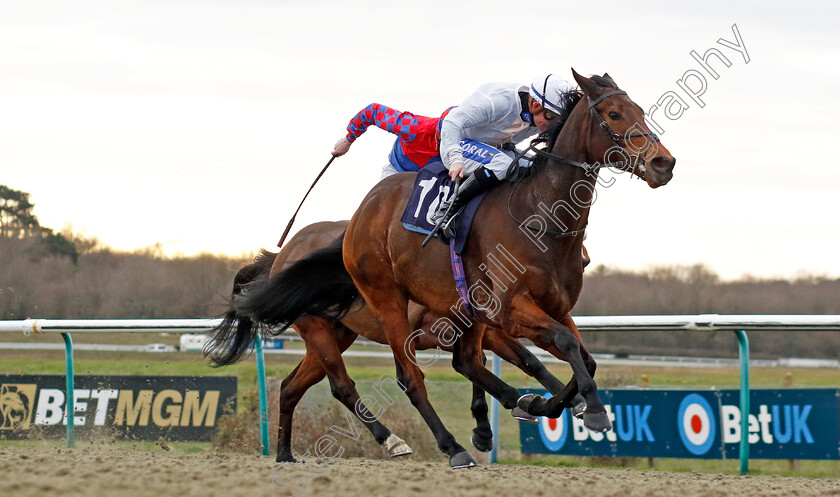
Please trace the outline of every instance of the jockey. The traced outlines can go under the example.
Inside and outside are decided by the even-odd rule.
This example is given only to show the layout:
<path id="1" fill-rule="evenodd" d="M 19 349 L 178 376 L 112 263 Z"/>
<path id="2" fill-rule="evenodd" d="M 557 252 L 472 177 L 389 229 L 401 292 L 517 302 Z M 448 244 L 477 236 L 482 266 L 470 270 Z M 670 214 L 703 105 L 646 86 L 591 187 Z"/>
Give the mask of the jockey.
<path id="1" fill-rule="evenodd" d="M 373 125 L 398 135 L 389 157 L 389 163 L 383 168 L 381 179 L 402 172 L 410 172 L 417 171 L 439 153 L 440 121 L 449 113 L 449 109 L 439 118 L 417 116 L 409 112 L 402 112 L 378 103 L 372 103 L 360 111 L 350 122 L 347 127 L 347 135 L 336 143 L 332 155 L 338 157 L 345 154 L 355 140 L 365 132 L 368 126 Z"/>
<path id="2" fill-rule="evenodd" d="M 476 195 L 491 188 L 505 178 L 509 167 L 515 157 L 514 144 L 548 130 L 572 111 L 569 97 L 575 89 L 570 83 L 556 75 L 549 74 L 538 77 L 530 86 L 516 84 L 490 83 L 483 85 L 443 119 L 441 127 L 440 156 L 453 181 L 466 177 L 461 183 L 455 198 L 442 203 L 432 219 L 447 237 L 454 237 L 454 224 L 451 219 Z"/>

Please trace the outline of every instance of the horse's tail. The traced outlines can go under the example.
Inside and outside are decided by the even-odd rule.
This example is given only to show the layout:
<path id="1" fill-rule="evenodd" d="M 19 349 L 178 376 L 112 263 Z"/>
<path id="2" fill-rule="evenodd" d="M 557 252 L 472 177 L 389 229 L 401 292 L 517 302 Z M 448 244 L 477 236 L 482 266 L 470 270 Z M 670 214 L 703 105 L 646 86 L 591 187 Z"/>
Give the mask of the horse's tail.
<path id="1" fill-rule="evenodd" d="M 332 320 L 342 319 L 361 295 L 343 264 L 342 247 L 344 236 L 343 232 L 340 237 L 324 248 L 315 251 L 306 257 L 297 261 L 267 281 L 262 282 L 234 301 L 234 306 L 238 314 L 248 316 L 253 320 L 283 330 L 290 326 L 303 315 L 317 316 Z"/>
<path id="2" fill-rule="evenodd" d="M 274 261 L 278 254 L 262 249 L 253 262 L 241 268 L 235 277 L 232 292 L 229 310 L 225 313 L 220 324 L 211 330 L 209 339 L 204 346 L 204 355 L 209 357 L 213 366 L 220 366 L 232 364 L 238 361 L 248 352 L 251 342 L 261 329 L 261 324 L 253 322 L 248 316 L 238 313 L 232 302 L 241 295 L 253 284 L 258 281 L 267 279 Z"/>

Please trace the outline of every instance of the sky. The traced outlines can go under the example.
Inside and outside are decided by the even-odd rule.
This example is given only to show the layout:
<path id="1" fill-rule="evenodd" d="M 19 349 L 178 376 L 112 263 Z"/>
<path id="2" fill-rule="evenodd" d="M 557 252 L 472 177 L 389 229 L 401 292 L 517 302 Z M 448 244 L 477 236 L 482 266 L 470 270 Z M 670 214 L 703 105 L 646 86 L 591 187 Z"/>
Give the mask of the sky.
<path id="1" fill-rule="evenodd" d="M 834 119 L 840 103 L 840 5 L 836 2 L 711 1 L 707 2 L 527 2 L 527 8 L 500 1 L 347 2 L 334 0 L 144 1 L 0 1 L 0 184 L 30 193 L 40 224 L 59 230 L 66 227 L 124 251 L 160 244 L 169 255 L 205 252 L 240 255 L 275 246 L 288 221 L 354 114 L 372 101 L 431 117 L 459 103 L 484 82 L 528 82 L 548 71 L 571 79 L 571 67 L 583 75 L 607 72 L 646 111 L 672 91 L 688 105 L 678 117 L 664 115 L 664 104 L 650 115 L 662 127 L 661 140 L 677 159 L 673 181 L 656 191 L 624 175 L 608 188 L 600 188 L 591 213 L 586 244 L 594 264 L 639 271 L 655 266 L 705 264 L 727 280 L 747 275 L 790 278 L 807 274 L 840 278 L 839 164 L 831 159 L 839 128 Z M 315 221 L 349 219 L 385 165 L 394 136 L 371 128 L 325 174 L 301 210 L 293 231 Z M 703 56 L 714 47 L 731 63 L 708 59 L 718 78 L 706 73 L 690 52 Z M 689 97 L 677 81 L 699 90 L 701 83 L 692 71 L 703 76 L 706 86 L 699 103 Z"/>

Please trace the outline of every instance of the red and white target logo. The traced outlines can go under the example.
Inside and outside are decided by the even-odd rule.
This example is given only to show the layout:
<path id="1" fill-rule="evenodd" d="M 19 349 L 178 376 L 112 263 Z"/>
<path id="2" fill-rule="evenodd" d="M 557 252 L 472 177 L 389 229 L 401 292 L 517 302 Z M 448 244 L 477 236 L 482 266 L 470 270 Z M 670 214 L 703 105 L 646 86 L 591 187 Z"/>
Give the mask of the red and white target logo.
<path id="1" fill-rule="evenodd" d="M 553 451 L 559 451 L 564 445 L 568 436 L 569 426 L 568 410 L 564 410 L 559 418 L 549 418 L 544 416 L 540 418 L 539 431 L 540 437 L 547 448 Z M 551 397 L 551 393 L 545 393 L 546 399 Z"/>
<path id="2" fill-rule="evenodd" d="M 689 394 L 684 398 L 679 407 L 678 416 L 678 430 L 682 441 L 685 446 L 692 454 L 699 455 L 705 454 L 711 447 L 716 437 L 716 426 L 714 414 L 708 401 L 699 394 Z"/>

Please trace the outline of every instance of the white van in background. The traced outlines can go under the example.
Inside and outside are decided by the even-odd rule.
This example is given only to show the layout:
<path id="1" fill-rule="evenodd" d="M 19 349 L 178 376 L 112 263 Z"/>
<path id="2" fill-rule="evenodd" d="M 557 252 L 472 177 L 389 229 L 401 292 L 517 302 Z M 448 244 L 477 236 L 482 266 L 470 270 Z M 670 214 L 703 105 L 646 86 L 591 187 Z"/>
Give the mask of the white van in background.
<path id="1" fill-rule="evenodd" d="M 187 333 L 181 335 L 180 340 L 180 351 L 202 351 L 205 344 L 209 336 L 205 334 L 185 334 Z"/>

